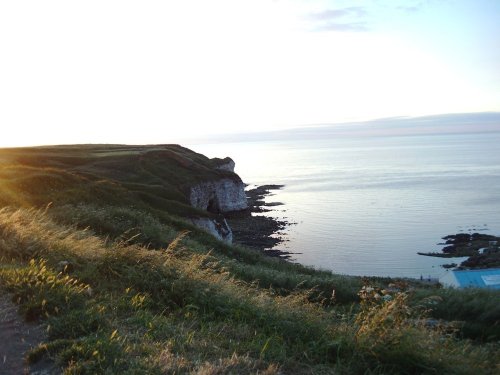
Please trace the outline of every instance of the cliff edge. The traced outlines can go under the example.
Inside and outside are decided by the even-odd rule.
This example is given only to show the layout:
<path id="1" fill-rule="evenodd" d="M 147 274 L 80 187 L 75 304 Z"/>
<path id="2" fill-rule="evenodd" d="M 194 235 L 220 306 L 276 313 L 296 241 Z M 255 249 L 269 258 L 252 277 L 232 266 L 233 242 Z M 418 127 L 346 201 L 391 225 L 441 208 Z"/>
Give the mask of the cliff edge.
<path id="1" fill-rule="evenodd" d="M 232 233 L 223 215 L 228 212 L 244 210 L 248 208 L 244 190 L 245 186 L 239 176 L 234 173 L 235 162 L 229 158 L 209 158 L 179 145 L 178 144 L 141 146 L 127 145 L 72 145 L 0 149 L 0 177 L 7 191 L 14 191 L 20 205 L 44 206 L 50 203 L 56 206 L 70 204 L 121 205 L 125 202 L 134 207 L 144 205 L 182 218 L 207 231 L 216 237 L 229 243 L 232 241 Z M 12 205 L 12 196 L 0 197 L 0 205 Z"/>

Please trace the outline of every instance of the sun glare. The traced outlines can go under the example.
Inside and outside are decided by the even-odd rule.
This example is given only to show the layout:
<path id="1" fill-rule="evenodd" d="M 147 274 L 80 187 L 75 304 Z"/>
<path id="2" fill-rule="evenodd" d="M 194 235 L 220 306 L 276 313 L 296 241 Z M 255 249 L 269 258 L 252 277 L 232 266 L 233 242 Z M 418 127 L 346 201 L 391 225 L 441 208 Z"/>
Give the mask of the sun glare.
<path id="1" fill-rule="evenodd" d="M 192 135 L 281 129 L 298 125 L 368 119 L 388 116 L 498 110 L 499 96 L 490 82 L 484 85 L 462 69 L 462 65 L 451 65 L 444 55 L 434 53 L 409 32 L 390 32 L 404 24 L 391 25 L 382 9 L 372 5 L 364 11 L 369 19 L 379 19 L 371 25 L 348 18 L 343 13 L 364 14 L 353 7 L 336 14 L 323 3 L 240 1 L 150 2 L 144 4 L 118 1 L 75 3 L 53 1 L 49 2 L 29 2 L 29 7 L 20 7 L 12 3 L 0 5 L 0 34 L 13 36 L 0 40 L 0 47 L 7 58 L 0 61 L 2 84 L 0 91 L 2 125 L 9 128 L 9 133 L 1 142 L 3 146 L 22 144 L 104 142 L 146 143 L 165 142 Z M 411 25 L 417 21 L 400 12 L 400 17 Z"/>

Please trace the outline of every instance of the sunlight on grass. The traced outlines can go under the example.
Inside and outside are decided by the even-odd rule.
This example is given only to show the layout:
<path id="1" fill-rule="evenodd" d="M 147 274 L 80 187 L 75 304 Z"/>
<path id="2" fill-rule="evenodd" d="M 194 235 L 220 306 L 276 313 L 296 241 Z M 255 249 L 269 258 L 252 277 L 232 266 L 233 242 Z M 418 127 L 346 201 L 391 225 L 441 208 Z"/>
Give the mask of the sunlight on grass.
<path id="1" fill-rule="evenodd" d="M 27 354 L 30 363 L 48 359 L 69 374 L 350 374 L 395 374 L 408 373 L 493 374 L 497 369 L 500 309 L 497 291 L 477 290 L 445 290 L 400 280 L 354 277 L 338 275 L 269 257 L 249 248 L 223 243 L 190 223 L 190 217 L 210 217 L 210 213 L 190 207 L 185 195 L 185 188 L 199 179 L 226 176 L 227 172 L 214 170 L 213 161 L 179 146 L 145 148 L 137 146 L 72 146 L 3 150 L 0 156 L 0 290 L 10 296 L 26 319 L 38 322 L 46 328 L 47 340 Z"/>
<path id="2" fill-rule="evenodd" d="M 488 373 L 494 369 L 494 347 L 477 347 L 443 331 L 425 326 L 423 311 L 411 306 L 406 292 L 393 292 L 390 298 L 374 297 L 381 289 L 365 287 L 360 294 L 364 297 L 360 307 L 339 304 L 319 295 L 317 290 L 298 283 L 285 293 L 272 288 L 261 288 L 258 281 L 248 282 L 234 274 L 225 256 L 218 258 L 216 250 L 194 251 L 187 244 L 194 244 L 186 232 L 180 232 L 163 251 L 155 251 L 136 244 L 101 239 L 91 231 L 61 224 L 52 220 L 46 210 L 18 209 L 0 210 L 1 252 L 5 265 L 0 272 L 0 286 L 11 293 L 27 319 L 42 319 L 47 325 L 49 341 L 32 351 L 29 357 L 32 362 L 46 357 L 51 358 L 68 373 L 142 372 L 151 373 L 259 373 L 263 374 L 357 372 L 389 373 L 437 371 L 443 373 Z M 266 260 L 259 267 L 266 268 Z M 291 264 L 288 272 L 295 272 Z"/>

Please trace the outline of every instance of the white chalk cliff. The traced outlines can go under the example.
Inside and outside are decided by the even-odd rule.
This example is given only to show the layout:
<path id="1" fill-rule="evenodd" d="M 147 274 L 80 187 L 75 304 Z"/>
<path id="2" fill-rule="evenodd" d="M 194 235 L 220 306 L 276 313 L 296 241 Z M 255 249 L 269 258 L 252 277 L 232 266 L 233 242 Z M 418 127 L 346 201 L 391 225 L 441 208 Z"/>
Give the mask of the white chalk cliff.
<path id="1" fill-rule="evenodd" d="M 247 210 L 248 206 L 245 191 L 245 186 L 237 174 L 215 180 L 201 182 L 189 188 L 189 199 L 191 206 L 203 210 L 216 214 L 222 214 L 235 211 Z M 193 219 L 194 224 L 212 234 L 217 238 L 229 243 L 232 243 L 232 233 L 230 228 L 223 216 L 221 219 L 215 219 L 201 218 Z M 226 158 L 224 163 L 215 168 L 234 173 L 234 163 L 230 158 Z"/>
<path id="2" fill-rule="evenodd" d="M 219 180 L 203 182 L 191 187 L 189 196 L 190 204 L 194 207 L 214 213 L 221 213 L 244 210 L 248 207 L 243 183 L 240 179 L 223 178 Z"/>

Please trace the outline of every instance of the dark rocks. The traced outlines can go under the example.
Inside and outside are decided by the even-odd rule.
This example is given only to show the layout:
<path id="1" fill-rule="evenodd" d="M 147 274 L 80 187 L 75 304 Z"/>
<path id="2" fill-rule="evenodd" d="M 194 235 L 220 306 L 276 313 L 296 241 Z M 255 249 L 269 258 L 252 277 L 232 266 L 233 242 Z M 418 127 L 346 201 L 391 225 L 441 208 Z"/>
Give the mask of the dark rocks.
<path id="1" fill-rule="evenodd" d="M 470 234 L 466 233 L 459 233 L 454 235 L 448 235 L 442 238 L 446 241 L 441 253 L 432 252 L 424 253 L 419 252 L 418 254 L 421 255 L 450 258 L 457 257 L 470 257 L 457 268 L 462 269 L 491 268 L 500 267 L 500 250 L 498 245 L 500 242 L 500 237 L 485 234 L 475 233 Z M 443 265 L 444 268 L 453 268 L 458 266 L 454 263 Z"/>
<path id="2" fill-rule="evenodd" d="M 234 243 L 238 243 L 261 251 L 270 256 L 284 258 L 289 258 L 291 253 L 274 248 L 285 240 L 280 234 L 289 224 L 286 220 L 281 220 L 268 216 L 261 215 L 260 213 L 270 211 L 267 207 L 274 207 L 282 203 L 265 203 L 265 197 L 271 195 L 273 190 L 283 189 L 283 185 L 263 185 L 246 191 L 247 198 L 249 209 L 244 211 L 230 213 L 226 215 L 229 224 L 232 229 Z"/>
<path id="3" fill-rule="evenodd" d="M 223 241 L 231 245 L 233 238 L 233 234 L 231 229 L 226 220 L 223 216 L 220 215 L 216 218 L 192 218 L 191 222 L 198 227 L 206 231 L 211 234 L 218 239 Z"/>
<path id="4" fill-rule="evenodd" d="M 266 203 L 265 200 L 266 196 L 272 195 L 272 190 L 278 190 L 282 189 L 285 185 L 262 185 L 246 191 L 248 205 L 251 212 L 266 212 L 271 210 L 264 207 L 270 207 L 282 205 L 284 203 L 278 202 L 272 202 Z"/>
<path id="5" fill-rule="evenodd" d="M 465 268 L 477 269 L 482 268 L 495 268 L 500 267 L 500 250 L 487 252 L 483 254 L 475 255 L 470 257 L 465 261 L 461 263 L 460 268 L 464 269 Z"/>

